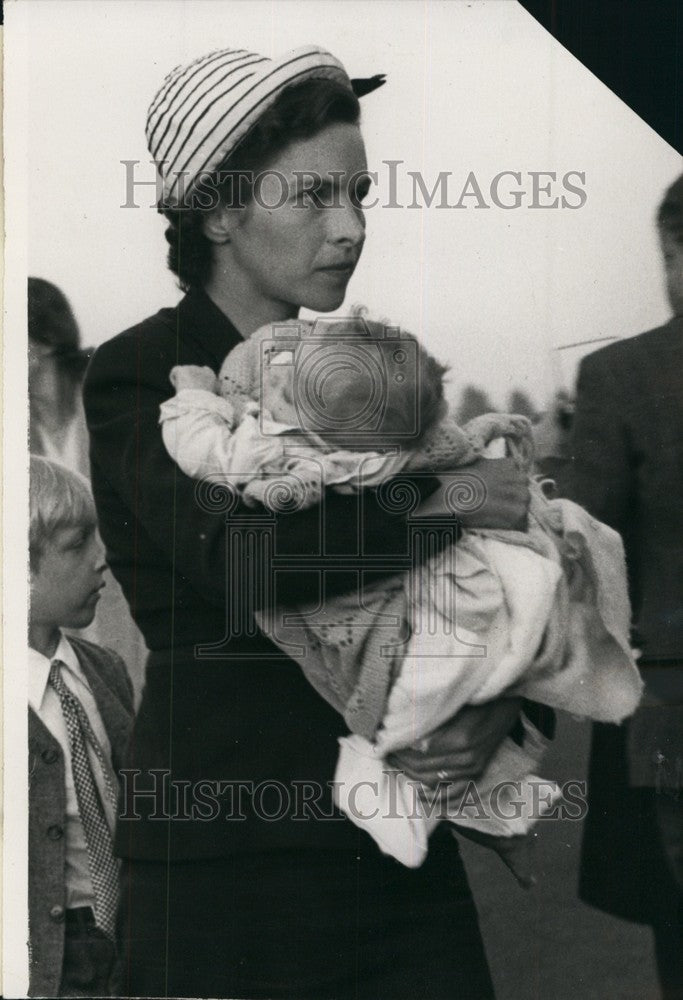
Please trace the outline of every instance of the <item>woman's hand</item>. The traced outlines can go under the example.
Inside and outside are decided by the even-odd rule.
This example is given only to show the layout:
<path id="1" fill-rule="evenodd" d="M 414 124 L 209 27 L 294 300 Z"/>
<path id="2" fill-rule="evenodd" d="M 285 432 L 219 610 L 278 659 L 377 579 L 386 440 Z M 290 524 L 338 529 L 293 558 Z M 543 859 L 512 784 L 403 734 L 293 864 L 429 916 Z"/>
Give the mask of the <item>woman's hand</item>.
<path id="1" fill-rule="evenodd" d="M 478 529 L 503 529 L 526 530 L 530 493 L 527 473 L 520 470 L 512 458 L 490 459 L 483 458 L 446 477 L 442 477 L 442 486 L 418 506 L 417 515 L 425 517 L 455 513 L 465 528 Z M 465 477 L 477 476 L 478 482 L 472 489 L 475 494 L 481 493 L 481 502 L 476 509 L 457 511 L 458 494 L 457 485 L 458 476 L 462 476 L 462 484 L 473 483 Z M 453 491 L 453 500 L 448 504 L 446 500 L 447 491 Z"/>
<path id="2" fill-rule="evenodd" d="M 464 707 L 456 716 L 434 732 L 416 747 L 404 749 L 388 756 L 387 763 L 403 771 L 411 778 L 431 788 L 448 781 L 448 797 L 463 795 L 469 781 L 475 780 L 482 774 L 499 745 L 511 730 L 520 714 L 522 706 L 522 698 L 503 698 L 480 705 Z"/>

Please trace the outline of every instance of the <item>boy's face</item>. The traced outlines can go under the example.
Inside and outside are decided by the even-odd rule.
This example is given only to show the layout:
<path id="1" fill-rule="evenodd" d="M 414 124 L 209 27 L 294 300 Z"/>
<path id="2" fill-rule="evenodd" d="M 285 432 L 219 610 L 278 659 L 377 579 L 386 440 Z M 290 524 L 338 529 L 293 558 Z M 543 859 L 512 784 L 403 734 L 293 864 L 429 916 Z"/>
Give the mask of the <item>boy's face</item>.
<path id="1" fill-rule="evenodd" d="M 31 604 L 30 615 L 32 624 L 56 627 L 83 628 L 92 622 L 104 583 L 103 575 L 106 565 L 103 546 L 94 527 L 73 526 L 59 529 L 44 546 L 37 571 L 31 572 Z"/>

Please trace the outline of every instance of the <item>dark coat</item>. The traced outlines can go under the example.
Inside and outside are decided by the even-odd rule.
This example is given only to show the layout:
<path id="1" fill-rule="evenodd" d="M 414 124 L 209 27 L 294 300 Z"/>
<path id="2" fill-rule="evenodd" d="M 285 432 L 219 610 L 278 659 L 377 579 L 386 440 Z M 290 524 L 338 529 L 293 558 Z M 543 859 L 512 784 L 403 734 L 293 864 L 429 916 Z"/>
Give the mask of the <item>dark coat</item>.
<path id="1" fill-rule="evenodd" d="M 667 899 L 675 899 L 673 880 L 677 856 L 679 872 L 681 832 L 672 840 L 658 819 L 662 795 L 673 793 L 670 758 L 660 767 L 655 760 L 670 757 L 683 740 L 683 533 L 681 529 L 683 506 L 683 317 L 676 317 L 665 326 L 605 347 L 582 361 L 578 379 L 570 495 L 598 518 L 619 531 L 624 539 L 634 617 L 634 641 L 643 652 L 641 666 L 646 686 L 645 704 L 624 727 L 595 725 L 590 772 L 590 805 L 584 838 L 581 895 L 587 902 L 626 918 L 655 923 L 666 918 Z"/>
<path id="2" fill-rule="evenodd" d="M 33 710 L 29 708 L 29 884 L 30 996 L 58 996 L 63 961 L 66 890 L 64 877 L 65 857 L 64 825 L 66 806 L 64 759 L 61 747 Z M 77 637 L 68 636 L 92 691 L 110 742 L 114 769 L 118 771 L 122 765 L 133 717 L 133 690 L 125 665 L 118 655 Z"/>
<path id="3" fill-rule="evenodd" d="M 607 346 L 584 359 L 579 370 L 573 444 L 572 497 L 600 519 L 621 533 L 625 544 L 638 646 L 643 650 L 643 661 L 683 660 L 683 532 L 681 528 L 683 509 L 683 317 L 677 317 L 665 326 Z"/>
<path id="4" fill-rule="evenodd" d="M 299 845 L 350 846 L 356 843 L 356 828 L 332 810 L 330 789 L 337 753 L 337 738 L 347 731 L 340 716 L 309 686 L 298 666 L 254 626 L 252 611 L 270 602 L 318 601 L 323 575 L 328 593 L 350 591 L 356 583 L 355 567 L 386 576 L 408 565 L 406 514 L 391 513 L 370 490 L 359 498 L 327 492 L 322 507 L 276 515 L 230 503 L 219 489 L 204 491 L 181 472 L 165 451 L 159 425 L 159 405 L 173 394 L 169 373 L 175 364 L 207 365 L 217 372 L 229 350 L 241 340 L 237 330 L 202 290 L 193 290 L 174 308 L 165 309 L 98 348 L 86 376 L 84 398 L 91 441 L 92 482 L 101 531 L 112 570 L 120 582 L 151 652 L 128 765 L 141 770 L 130 789 L 155 788 L 160 794 L 131 800 L 131 819 L 119 823 L 118 848 L 123 855 L 141 859 L 219 857 L 235 851 Z M 190 782 L 189 811 L 172 800 L 169 813 L 159 804 L 162 780 Z M 220 800 L 221 813 L 194 796 L 202 780 L 201 797 L 224 781 L 229 787 Z M 261 785 L 262 809 L 253 807 L 251 790 Z M 423 494 L 435 489 L 434 479 L 422 484 Z M 277 564 L 275 598 L 269 597 Z M 278 814 L 276 820 L 262 818 L 265 812 Z M 234 804 L 239 793 L 245 811 Z M 247 782 L 246 794 L 234 783 Z"/>

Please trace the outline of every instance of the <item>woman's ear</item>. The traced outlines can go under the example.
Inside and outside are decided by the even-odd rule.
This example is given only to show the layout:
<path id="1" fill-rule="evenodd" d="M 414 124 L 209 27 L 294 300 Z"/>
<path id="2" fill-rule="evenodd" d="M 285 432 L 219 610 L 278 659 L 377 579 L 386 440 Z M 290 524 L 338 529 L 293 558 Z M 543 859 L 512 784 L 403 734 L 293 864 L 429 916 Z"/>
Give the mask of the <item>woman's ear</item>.
<path id="1" fill-rule="evenodd" d="M 223 245 L 231 242 L 232 234 L 239 223 L 239 209 L 230 208 L 220 203 L 216 208 L 206 215 L 203 222 L 203 233 L 213 244 Z"/>

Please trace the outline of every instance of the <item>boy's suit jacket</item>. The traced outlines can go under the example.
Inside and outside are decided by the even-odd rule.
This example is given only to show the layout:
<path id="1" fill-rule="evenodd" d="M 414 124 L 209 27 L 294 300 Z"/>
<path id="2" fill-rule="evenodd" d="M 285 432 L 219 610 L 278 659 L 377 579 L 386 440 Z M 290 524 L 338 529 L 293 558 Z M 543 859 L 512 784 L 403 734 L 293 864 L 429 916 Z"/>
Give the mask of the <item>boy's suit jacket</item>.
<path id="1" fill-rule="evenodd" d="M 30 972 L 29 996 L 57 996 L 59 989 L 63 957 L 66 889 L 64 880 L 65 850 L 64 824 L 66 804 L 64 760 L 60 745 L 33 710 L 29 708 L 29 904 Z M 125 665 L 118 655 L 77 637 L 69 636 L 69 640 L 77 654 L 79 662 L 93 693 L 110 742 L 114 769 L 120 769 L 132 725 L 133 711 L 133 690 Z"/>

